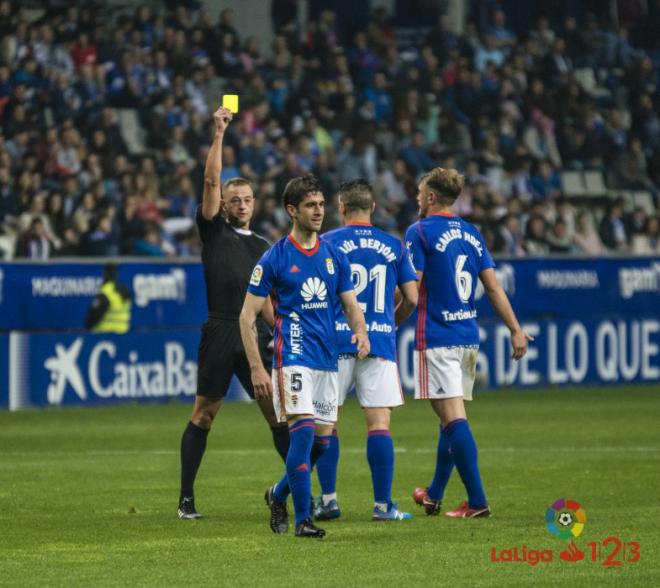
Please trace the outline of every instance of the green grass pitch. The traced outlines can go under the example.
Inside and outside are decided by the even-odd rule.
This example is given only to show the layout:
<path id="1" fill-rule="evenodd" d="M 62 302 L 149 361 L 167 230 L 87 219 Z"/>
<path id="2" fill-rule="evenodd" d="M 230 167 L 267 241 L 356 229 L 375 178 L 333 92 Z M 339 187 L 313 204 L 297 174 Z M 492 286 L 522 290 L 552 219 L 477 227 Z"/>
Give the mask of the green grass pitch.
<path id="1" fill-rule="evenodd" d="M 494 514 L 489 520 L 457 520 L 425 516 L 409 498 L 414 486 L 427 484 L 432 474 L 438 426 L 427 403 L 410 401 L 393 415 L 393 434 L 397 450 L 394 494 L 401 508 L 415 513 L 412 521 L 384 524 L 370 522 L 371 484 L 365 453 L 365 428 L 359 407 L 350 400 L 340 423 L 341 455 L 338 489 L 343 518 L 326 524 L 327 537 L 321 541 L 296 539 L 292 534 L 277 537 L 270 532 L 262 493 L 283 471 L 272 447 L 269 432 L 253 404 L 226 404 L 217 419 L 197 482 L 197 506 L 206 517 L 199 521 L 178 521 L 175 516 L 179 469 L 178 442 L 191 408 L 183 403 L 92 409 L 66 409 L 0 414 L 0 586 L 437 586 L 659 586 L 660 578 L 660 391 L 659 386 L 482 393 L 467 409 L 480 452 L 480 466 Z M 544 516 L 549 504 L 562 496 L 580 501 L 589 519 L 576 544 L 588 557 L 572 564 L 560 560 L 559 553 L 569 542 L 554 538 L 545 528 Z M 609 567 L 591 561 L 590 544 L 612 536 L 640 543 L 640 561 Z M 491 561 L 491 550 L 553 549 L 554 561 L 535 565 Z M 453 507 L 463 500 L 463 488 L 455 472 L 445 496 L 445 507 Z"/>

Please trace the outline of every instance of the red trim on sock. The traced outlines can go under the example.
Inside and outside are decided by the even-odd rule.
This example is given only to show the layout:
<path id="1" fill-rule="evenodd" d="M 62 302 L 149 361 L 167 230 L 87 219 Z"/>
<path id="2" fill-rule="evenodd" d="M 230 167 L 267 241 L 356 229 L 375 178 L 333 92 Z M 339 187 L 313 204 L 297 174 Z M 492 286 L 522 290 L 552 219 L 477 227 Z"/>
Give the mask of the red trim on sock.
<path id="1" fill-rule="evenodd" d="M 298 421 L 289 427 L 289 433 L 292 433 L 303 428 L 310 427 L 314 428 L 314 421 L 311 419 L 305 419 Z"/>
<path id="2" fill-rule="evenodd" d="M 391 432 L 388 430 L 373 430 L 368 432 L 368 436 L 391 436 Z"/>
<path id="3" fill-rule="evenodd" d="M 450 422 L 446 425 L 444 427 L 445 432 L 449 433 L 452 427 L 456 425 L 461 422 L 467 422 L 467 419 L 463 418 L 459 418 Z"/>

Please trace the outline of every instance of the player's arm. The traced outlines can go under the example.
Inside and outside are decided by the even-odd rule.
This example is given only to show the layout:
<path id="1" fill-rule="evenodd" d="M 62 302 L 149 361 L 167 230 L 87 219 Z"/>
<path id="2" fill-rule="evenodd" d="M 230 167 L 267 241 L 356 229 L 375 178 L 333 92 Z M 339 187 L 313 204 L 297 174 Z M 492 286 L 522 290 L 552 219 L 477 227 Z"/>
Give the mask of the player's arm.
<path id="1" fill-rule="evenodd" d="M 274 310 L 270 296 L 265 301 L 264 305 L 261 311 L 261 318 L 266 321 L 270 328 L 274 328 L 275 324 L 275 319 Z"/>
<path id="2" fill-rule="evenodd" d="M 512 357 L 517 360 L 521 359 L 525 354 L 527 350 L 527 342 L 534 339 L 522 329 L 511 306 L 509 299 L 497 279 L 494 269 L 490 268 L 482 271 L 479 276 L 491 304 L 498 315 L 509 329 L 511 333 L 511 338 L 513 349 Z"/>
<path id="3" fill-rule="evenodd" d="M 395 313 L 395 325 L 397 326 L 404 322 L 411 314 L 417 306 L 418 302 L 418 282 L 414 281 L 411 281 L 401 284 L 397 291 L 400 292 L 400 301 L 397 303 Z"/>
<path id="4" fill-rule="evenodd" d="M 222 202 L 220 176 L 222 168 L 222 151 L 224 134 L 229 123 L 232 119 L 232 115 L 229 110 L 221 107 L 213 115 L 215 130 L 214 138 L 206 160 L 204 175 L 204 182 L 202 206 L 202 215 L 207 220 L 211 220 L 221 211 Z"/>
<path id="5" fill-rule="evenodd" d="M 340 293 L 340 299 L 347 322 L 353 333 L 351 342 L 357 345 L 358 351 L 358 359 L 366 358 L 370 351 L 370 344 L 366 329 L 366 325 L 363 312 L 360 308 L 354 290 L 350 290 Z"/>
<path id="6" fill-rule="evenodd" d="M 266 298 L 254 295 L 248 292 L 246 296 L 240 316 L 239 323 L 242 341 L 251 371 L 251 378 L 256 399 L 272 397 L 272 389 L 271 378 L 264 366 L 259 352 L 258 335 L 256 321 L 259 314 L 265 306 Z"/>

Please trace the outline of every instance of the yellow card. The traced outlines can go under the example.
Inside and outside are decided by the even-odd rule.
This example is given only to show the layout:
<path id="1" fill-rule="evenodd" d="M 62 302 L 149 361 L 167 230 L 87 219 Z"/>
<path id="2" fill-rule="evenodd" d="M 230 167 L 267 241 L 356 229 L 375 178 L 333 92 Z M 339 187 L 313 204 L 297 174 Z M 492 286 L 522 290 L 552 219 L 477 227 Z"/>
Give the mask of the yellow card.
<path id="1" fill-rule="evenodd" d="M 238 113 L 239 109 L 239 95 L 223 95 L 222 107 L 228 109 L 232 114 Z"/>

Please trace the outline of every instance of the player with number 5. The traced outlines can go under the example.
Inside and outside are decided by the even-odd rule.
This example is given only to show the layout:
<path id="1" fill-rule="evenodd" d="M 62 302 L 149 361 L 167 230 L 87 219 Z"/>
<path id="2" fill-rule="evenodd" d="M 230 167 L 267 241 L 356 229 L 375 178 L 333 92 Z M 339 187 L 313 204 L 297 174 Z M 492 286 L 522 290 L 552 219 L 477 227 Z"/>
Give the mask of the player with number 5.
<path id="1" fill-rule="evenodd" d="M 338 388 L 337 377 L 338 350 L 335 329 L 335 310 L 339 305 L 343 308 L 359 358 L 365 358 L 371 352 L 363 313 L 358 304 L 352 280 L 348 258 L 336 247 L 318 237 L 324 215 L 324 198 L 320 184 L 313 175 L 291 179 L 284 190 L 283 203 L 293 223 L 292 231 L 269 249 L 254 268 L 240 318 L 241 335 L 250 365 L 256 397 L 272 397 L 277 417 L 289 424 L 290 444 L 286 462 L 286 473 L 280 481 L 266 491 L 265 500 L 271 512 L 270 527 L 274 533 L 288 532 L 287 497 L 291 494 L 295 509 L 296 537 L 322 538 L 326 532 L 312 524 L 310 508 L 311 470 L 330 443 L 330 436 L 337 417 Z M 256 321 L 269 295 L 272 300 L 276 318 L 272 381 L 259 356 Z"/>
<path id="2" fill-rule="evenodd" d="M 471 400 L 478 354 L 479 334 L 475 304 L 475 289 L 479 278 L 494 309 L 510 330 L 514 359 L 519 361 L 525 354 L 530 336 L 522 330 L 508 299 L 497 279 L 494 269 L 495 265 L 481 234 L 476 227 L 454 215 L 451 208 L 464 187 L 464 177 L 455 170 L 437 167 L 423 176 L 418 187 L 419 220 L 408 229 L 405 237 L 418 277 L 420 289 L 414 355 L 415 399 L 429 399 L 440 421 L 440 429 L 434 478 L 428 487 L 414 489 L 413 498 L 430 515 L 438 515 L 446 485 L 455 465 L 467 491 L 468 499 L 456 510 L 444 513 L 450 518 L 469 518 L 490 516 L 491 512 L 483 487 L 478 467 L 476 445 L 466 418 L 464 400 Z"/>

